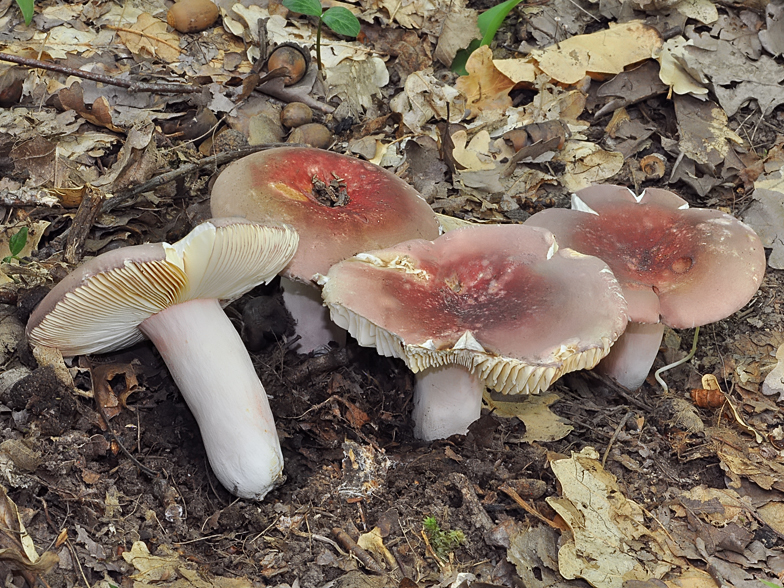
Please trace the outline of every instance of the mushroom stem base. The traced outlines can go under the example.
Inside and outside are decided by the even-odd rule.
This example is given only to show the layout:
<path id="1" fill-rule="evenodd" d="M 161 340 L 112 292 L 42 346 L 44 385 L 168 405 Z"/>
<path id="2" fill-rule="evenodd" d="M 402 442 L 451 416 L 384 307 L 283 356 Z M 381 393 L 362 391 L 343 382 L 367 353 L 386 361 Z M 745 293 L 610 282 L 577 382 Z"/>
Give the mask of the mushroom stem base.
<path id="1" fill-rule="evenodd" d="M 417 438 L 428 441 L 446 438 L 455 434 L 466 435 L 469 425 L 481 416 L 482 397 L 485 387 L 481 380 L 464 367 L 449 365 L 435 368 L 428 368 L 416 374 L 416 381 L 412 417 L 414 421 L 414 433 Z"/>
<path id="2" fill-rule="evenodd" d="M 649 324 L 630 322 L 622 336 L 613 345 L 608 356 L 601 361 L 596 369 L 600 372 L 610 376 L 623 386 L 630 390 L 635 390 L 642 386 L 652 367 L 661 345 L 665 325 L 661 323 Z"/>
<path id="3" fill-rule="evenodd" d="M 296 333 L 300 336 L 298 352 L 307 353 L 328 346 L 331 340 L 337 342 L 340 347 L 345 346 L 346 338 L 346 331 L 333 323 L 330 319 L 329 310 L 324 306 L 319 289 L 313 286 L 282 277 L 281 282 L 284 303 L 288 311 L 296 322 Z"/>
<path id="4" fill-rule="evenodd" d="M 229 491 L 240 497 L 260 499 L 283 481 L 283 459 L 274 422 L 265 391 L 239 335 L 217 301 L 213 299 L 195 299 L 172 306 L 148 318 L 140 324 L 140 329 L 156 346 L 199 425 L 206 452 L 215 475 Z"/>

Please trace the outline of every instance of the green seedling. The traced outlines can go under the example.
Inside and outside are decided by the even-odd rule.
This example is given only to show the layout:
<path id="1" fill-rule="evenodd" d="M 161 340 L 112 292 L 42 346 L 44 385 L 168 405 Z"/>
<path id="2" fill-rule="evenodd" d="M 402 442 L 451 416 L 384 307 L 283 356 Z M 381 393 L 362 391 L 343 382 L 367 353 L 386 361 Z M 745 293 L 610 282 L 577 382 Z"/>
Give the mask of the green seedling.
<path id="1" fill-rule="evenodd" d="M 28 227 L 23 227 L 16 233 L 10 237 L 8 244 L 11 255 L 4 257 L 2 261 L 5 263 L 9 263 L 14 259 L 19 260 L 18 255 L 24 248 L 27 242 L 28 234 Z"/>
<path id="2" fill-rule="evenodd" d="M 283 5 L 293 12 L 318 17 L 316 44 L 317 66 L 321 70 L 321 54 L 320 50 L 322 23 L 338 34 L 353 38 L 357 37 L 360 31 L 360 24 L 357 18 L 351 11 L 344 7 L 335 6 L 323 11 L 319 0 L 283 0 Z"/>
<path id="3" fill-rule="evenodd" d="M 457 52 L 451 66 L 451 70 L 460 75 L 468 75 L 465 66 L 468 58 L 478 47 L 490 44 L 498 30 L 511 10 L 523 0 L 508 0 L 486 11 L 479 15 L 477 22 L 479 28 L 482 35 L 482 39 L 474 39 L 466 49 L 462 49 Z"/>
<path id="4" fill-rule="evenodd" d="M 454 530 L 446 531 L 441 529 L 435 517 L 430 516 L 423 519 L 423 528 L 434 551 L 439 558 L 446 559 L 448 554 L 465 542 L 465 536 L 463 532 L 459 530 Z"/>
<path id="5" fill-rule="evenodd" d="M 20 9 L 24 18 L 26 25 L 29 25 L 34 15 L 34 0 L 15 0 Z"/>
<path id="6" fill-rule="evenodd" d="M 761 582 L 770 588 L 781 588 L 781 587 L 774 583 L 764 580 L 760 579 L 760 583 Z"/>

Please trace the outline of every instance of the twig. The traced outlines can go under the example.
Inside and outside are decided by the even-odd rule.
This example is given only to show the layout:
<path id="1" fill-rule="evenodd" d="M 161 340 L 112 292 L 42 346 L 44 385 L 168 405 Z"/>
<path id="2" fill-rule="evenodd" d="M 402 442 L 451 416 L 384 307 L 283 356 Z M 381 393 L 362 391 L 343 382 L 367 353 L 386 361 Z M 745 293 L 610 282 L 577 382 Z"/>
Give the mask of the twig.
<path id="1" fill-rule="evenodd" d="M 377 574 L 384 574 L 383 570 L 369 553 L 362 548 L 342 529 L 335 527 L 332 532 L 339 544 L 347 551 L 353 555 L 370 571 Z"/>
<path id="2" fill-rule="evenodd" d="M 604 468 L 609 453 L 612 446 L 615 441 L 628 420 L 633 414 L 631 411 L 628 411 L 619 424 L 616 428 L 608 444 L 602 459 L 601 465 Z"/>
<path id="3" fill-rule="evenodd" d="M 211 167 L 217 167 L 255 152 L 278 147 L 300 147 L 304 145 L 292 143 L 269 143 L 271 144 L 256 145 L 245 147 L 229 152 L 222 152 L 202 159 L 197 162 L 183 165 L 174 170 L 161 174 L 131 189 L 104 200 L 101 211 L 105 213 L 110 211 L 134 197 L 142 193 L 150 191 L 160 186 L 178 179 L 193 172 Z"/>
<path id="4" fill-rule="evenodd" d="M 499 490 L 503 492 L 513 499 L 515 503 L 516 503 L 527 512 L 552 528 L 561 531 L 562 529 L 557 525 L 542 515 L 519 496 L 515 490 L 506 483 L 499 487 Z"/>
<path id="5" fill-rule="evenodd" d="M 664 372 L 676 367 L 692 359 L 696 353 L 699 331 L 700 327 L 698 325 L 695 330 L 692 348 L 686 356 L 679 360 L 663 367 L 657 370 L 654 375 L 657 381 L 663 389 L 666 394 L 669 390 L 667 385 L 660 376 Z"/>
<path id="6" fill-rule="evenodd" d="M 75 215 L 68 233 L 64 250 L 64 260 L 70 264 L 76 264 L 81 260 L 84 250 L 85 242 L 89 232 L 100 212 L 101 205 L 104 199 L 104 194 L 100 190 L 88 185 Z"/>
<path id="7" fill-rule="evenodd" d="M 116 435 L 103 407 L 98 400 L 95 404 L 101 417 L 106 424 L 107 430 L 112 438 L 118 445 L 121 451 L 144 473 L 153 478 L 157 478 L 160 474 L 140 463 L 137 458 L 135 458 Z"/>
<path id="8" fill-rule="evenodd" d="M 132 82 L 108 75 L 90 72 L 61 65 L 56 63 L 2 53 L 0 53 L 0 60 L 14 63 L 36 69 L 42 69 L 110 85 L 125 88 L 130 92 L 173 93 L 196 93 L 203 89 L 192 85 L 168 83 L 154 83 Z"/>

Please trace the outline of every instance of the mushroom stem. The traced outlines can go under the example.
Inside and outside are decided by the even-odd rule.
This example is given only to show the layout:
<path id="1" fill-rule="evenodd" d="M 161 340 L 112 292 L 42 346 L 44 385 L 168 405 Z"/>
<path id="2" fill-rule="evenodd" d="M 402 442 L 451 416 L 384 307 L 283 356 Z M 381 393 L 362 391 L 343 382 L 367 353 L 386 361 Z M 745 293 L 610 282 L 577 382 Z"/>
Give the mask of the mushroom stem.
<path id="1" fill-rule="evenodd" d="M 635 390 L 642 386 L 652 367 L 661 345 L 665 325 L 661 322 L 649 324 L 629 322 L 623 335 L 614 343 L 609 354 L 597 365 L 597 370 L 612 377 L 620 384 L 630 390 Z"/>
<path id="2" fill-rule="evenodd" d="M 335 324 L 330 320 L 329 310 L 323 304 L 320 290 L 316 287 L 286 278 L 281 276 L 281 285 L 284 303 L 288 311 L 296 322 L 296 332 L 299 337 L 299 353 L 307 353 L 328 346 L 330 341 L 336 341 L 342 348 L 346 341 L 346 331 Z"/>
<path id="3" fill-rule="evenodd" d="M 481 380 L 467 369 L 458 365 L 447 365 L 426 369 L 417 373 L 414 394 L 414 407 L 412 413 L 414 424 L 414 433 L 417 438 L 427 441 L 446 438 L 455 434 L 466 435 L 469 425 L 481 416 L 482 397 L 485 387 Z"/>
<path id="4" fill-rule="evenodd" d="M 235 495 L 245 498 L 261 499 L 272 489 L 283 482 L 283 459 L 273 417 L 264 388 L 257 375 L 251 360 L 238 334 L 216 299 L 195 299 L 170 306 L 141 322 L 140 329 L 155 345 L 198 423 L 209 460 L 215 474 L 222 484 Z"/>

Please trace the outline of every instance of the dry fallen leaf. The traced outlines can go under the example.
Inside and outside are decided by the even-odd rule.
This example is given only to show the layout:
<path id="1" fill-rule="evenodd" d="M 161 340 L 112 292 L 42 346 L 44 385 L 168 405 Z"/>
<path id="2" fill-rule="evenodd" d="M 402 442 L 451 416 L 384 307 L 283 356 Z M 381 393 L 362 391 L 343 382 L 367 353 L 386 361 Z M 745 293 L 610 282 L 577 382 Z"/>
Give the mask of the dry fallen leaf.
<path id="1" fill-rule="evenodd" d="M 678 145 L 681 152 L 699 164 L 708 165 L 714 168 L 723 162 L 731 147 L 730 142 L 740 145 L 744 142 L 737 134 L 729 128 L 727 115 L 719 106 L 710 101 L 702 101 L 690 96 L 675 96 L 674 101 L 675 110 L 680 138 Z"/>
<path id="2" fill-rule="evenodd" d="M 116 27 L 120 39 L 132 53 L 159 58 L 168 63 L 175 61 L 180 57 L 179 37 L 176 33 L 168 32 L 168 26 L 164 21 L 157 19 L 146 13 L 141 13 L 134 24 L 128 27 Z"/>
<path id="3" fill-rule="evenodd" d="M 622 24 L 611 24 L 609 29 L 586 35 L 577 35 L 545 49 L 532 51 L 530 56 L 537 64 L 539 68 L 553 79 L 565 84 L 575 84 L 588 75 L 621 73 L 626 66 L 648 59 L 662 47 L 662 40 L 659 32 L 641 21 L 630 21 Z"/>
<path id="4" fill-rule="evenodd" d="M 472 53 L 466 64 L 467 76 L 461 76 L 456 82 L 456 87 L 466 98 L 466 107 L 472 118 L 484 111 L 499 110 L 503 111 L 512 106 L 512 102 L 508 92 L 516 85 L 513 81 L 495 67 L 492 57 L 492 50 L 487 46 L 482 46 Z"/>

